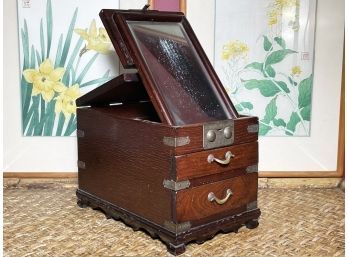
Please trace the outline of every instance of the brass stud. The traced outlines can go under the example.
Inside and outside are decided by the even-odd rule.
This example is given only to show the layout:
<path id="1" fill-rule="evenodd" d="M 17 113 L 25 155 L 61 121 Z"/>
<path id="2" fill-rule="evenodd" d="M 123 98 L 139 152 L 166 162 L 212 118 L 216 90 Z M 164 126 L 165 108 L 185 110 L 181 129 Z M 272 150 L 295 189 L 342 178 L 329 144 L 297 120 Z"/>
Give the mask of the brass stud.
<path id="1" fill-rule="evenodd" d="M 224 133 L 224 137 L 227 139 L 231 138 L 232 136 L 232 132 L 231 127 L 226 127 L 223 132 Z"/>
<path id="2" fill-rule="evenodd" d="M 212 142 L 215 141 L 216 137 L 216 133 L 212 130 L 209 130 L 206 135 L 208 141 Z"/>

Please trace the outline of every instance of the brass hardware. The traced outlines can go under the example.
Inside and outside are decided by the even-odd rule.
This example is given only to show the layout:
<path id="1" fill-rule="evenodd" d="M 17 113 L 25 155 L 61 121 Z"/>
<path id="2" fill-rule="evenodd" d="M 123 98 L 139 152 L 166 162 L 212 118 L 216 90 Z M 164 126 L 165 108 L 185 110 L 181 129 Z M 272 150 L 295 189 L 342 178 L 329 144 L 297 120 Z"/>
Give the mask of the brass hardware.
<path id="1" fill-rule="evenodd" d="M 203 124 L 203 148 L 206 149 L 210 149 L 225 146 L 232 145 L 234 141 L 234 124 L 233 120 L 225 120 L 221 121 L 208 123 Z"/>
<path id="2" fill-rule="evenodd" d="M 259 125 L 257 124 L 251 124 L 253 125 L 249 125 L 247 128 L 248 133 L 258 133 L 259 129 Z"/>
<path id="3" fill-rule="evenodd" d="M 223 132 L 226 139 L 228 139 L 232 137 L 232 132 L 231 127 L 226 127 Z"/>
<path id="4" fill-rule="evenodd" d="M 187 135 L 187 137 L 164 137 L 163 139 L 163 143 L 166 145 L 174 147 L 177 147 L 186 145 L 190 143 L 190 139 Z"/>
<path id="5" fill-rule="evenodd" d="M 163 182 L 163 186 L 171 190 L 178 191 L 189 187 L 190 186 L 190 182 L 189 180 L 181 181 L 177 182 L 172 180 L 164 180 Z"/>
<path id="6" fill-rule="evenodd" d="M 258 165 L 256 164 L 254 165 L 249 166 L 246 168 L 246 172 L 249 173 L 258 172 Z"/>
<path id="7" fill-rule="evenodd" d="M 208 131 L 206 136 L 208 141 L 213 142 L 216 138 L 216 133 L 212 130 L 210 130 Z"/>
<path id="8" fill-rule="evenodd" d="M 81 138 L 85 136 L 85 134 L 83 130 L 79 130 L 79 128 L 76 133 L 78 138 Z"/>
<path id="9" fill-rule="evenodd" d="M 86 167 L 86 166 L 85 162 L 78 160 L 78 164 L 77 162 L 78 166 L 78 168 L 83 169 L 87 168 Z"/>
<path id="10" fill-rule="evenodd" d="M 189 230 L 191 227 L 191 223 L 189 221 L 177 224 L 172 221 L 165 221 L 163 226 L 172 232 L 176 233 L 180 233 Z"/>
<path id="11" fill-rule="evenodd" d="M 227 151 L 225 155 L 225 159 L 223 160 L 221 160 L 217 158 L 215 158 L 213 154 L 209 154 L 207 159 L 208 163 L 213 163 L 215 161 L 221 164 L 226 165 L 230 163 L 231 159 L 232 158 L 236 156 L 234 155 L 229 151 Z"/>
<path id="12" fill-rule="evenodd" d="M 247 211 L 249 211 L 257 208 L 257 201 L 253 201 L 253 202 L 248 203 L 246 209 L 247 207 Z"/>
<path id="13" fill-rule="evenodd" d="M 213 192 L 210 192 L 208 195 L 208 201 L 213 202 L 214 200 L 220 205 L 221 205 L 227 202 L 227 201 L 233 194 L 232 190 L 231 189 L 227 189 L 225 198 L 221 199 L 218 199 Z"/>

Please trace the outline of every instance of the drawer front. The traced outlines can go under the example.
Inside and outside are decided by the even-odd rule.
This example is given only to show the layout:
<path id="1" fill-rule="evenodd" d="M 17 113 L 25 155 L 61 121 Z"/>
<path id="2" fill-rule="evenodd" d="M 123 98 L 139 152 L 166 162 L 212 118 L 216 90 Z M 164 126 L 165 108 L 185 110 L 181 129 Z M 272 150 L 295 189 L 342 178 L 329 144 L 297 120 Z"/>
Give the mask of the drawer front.
<path id="1" fill-rule="evenodd" d="M 193 178 L 225 172 L 231 170 L 249 166 L 254 165 L 258 163 L 258 142 L 254 142 L 245 144 L 211 150 L 203 151 L 185 155 L 177 156 L 175 157 L 176 173 L 176 179 L 180 181 Z M 219 163 L 218 160 L 214 160 L 211 158 L 215 158 L 227 162 L 228 160 L 228 151 L 232 154 L 228 163 L 224 164 Z"/>
<path id="2" fill-rule="evenodd" d="M 241 176 L 217 182 L 184 190 L 178 191 L 176 197 L 176 214 L 177 222 L 193 221 L 207 218 L 211 216 L 215 217 L 219 214 L 226 215 L 230 215 L 234 214 L 233 210 L 240 210 L 241 207 L 245 206 L 249 203 L 256 201 L 257 197 L 257 173 L 253 173 Z M 212 193 L 218 200 L 227 200 L 222 204 L 218 204 L 216 200 L 211 201 Z M 232 193 L 229 198 L 227 194 L 230 189 Z"/>
<path id="3" fill-rule="evenodd" d="M 176 214 L 177 222 L 193 221 L 201 219 L 205 219 L 211 216 L 217 217 L 216 216 L 221 213 L 221 216 L 225 216 L 234 214 L 234 210 L 240 210 L 244 206 L 246 210 L 246 205 L 257 200 L 258 174 L 255 173 L 245 175 L 221 181 L 192 188 L 178 191 L 176 197 Z M 211 201 L 212 193 L 218 200 L 226 200 L 225 203 L 218 204 L 216 200 Z M 232 190 L 232 194 L 228 197 L 228 190 Z"/>

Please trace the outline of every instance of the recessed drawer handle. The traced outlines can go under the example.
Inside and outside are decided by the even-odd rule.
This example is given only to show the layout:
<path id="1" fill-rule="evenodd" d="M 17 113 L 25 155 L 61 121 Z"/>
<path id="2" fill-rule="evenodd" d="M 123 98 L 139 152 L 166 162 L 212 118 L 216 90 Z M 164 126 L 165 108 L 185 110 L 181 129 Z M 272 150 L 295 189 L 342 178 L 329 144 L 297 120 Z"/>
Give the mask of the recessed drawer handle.
<path id="1" fill-rule="evenodd" d="M 225 198 L 222 199 L 218 199 L 213 192 L 210 192 L 208 195 L 208 199 L 211 203 L 212 202 L 215 200 L 217 203 L 221 205 L 225 203 L 233 194 L 232 190 L 231 189 L 227 189 Z"/>
<path id="2" fill-rule="evenodd" d="M 229 150 L 225 155 L 225 159 L 223 160 L 221 160 L 217 158 L 215 158 L 213 154 L 210 154 L 207 159 L 207 160 L 209 163 L 213 163 L 215 161 L 221 164 L 225 165 L 229 164 L 231 160 L 235 155 L 233 155 Z"/>

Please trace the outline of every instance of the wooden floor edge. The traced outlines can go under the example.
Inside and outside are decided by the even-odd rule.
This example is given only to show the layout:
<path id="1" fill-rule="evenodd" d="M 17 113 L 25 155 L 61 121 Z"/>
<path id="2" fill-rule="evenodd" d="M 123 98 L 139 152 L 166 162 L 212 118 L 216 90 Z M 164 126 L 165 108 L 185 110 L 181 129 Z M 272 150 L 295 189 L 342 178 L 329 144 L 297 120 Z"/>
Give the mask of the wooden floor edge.
<path id="1" fill-rule="evenodd" d="M 296 172 L 279 171 L 259 171 L 259 178 L 339 178 L 343 176 L 337 171 L 329 171 L 325 172 L 321 171 Z M 38 179 L 45 178 L 58 178 L 62 179 L 67 178 L 77 178 L 77 172 L 3 172 L 3 178 L 29 178 L 33 179 L 38 178 Z"/>
<path id="2" fill-rule="evenodd" d="M 25 178 L 29 178 L 33 179 L 38 178 L 36 179 L 49 178 L 58 178 L 62 179 L 67 178 L 77 178 L 77 172 L 3 172 L 3 178 L 18 178 L 20 179 Z"/>
<path id="3" fill-rule="evenodd" d="M 260 171 L 259 174 L 259 178 L 341 178 L 342 176 L 339 171 L 305 171 L 301 172 L 283 171 Z"/>

